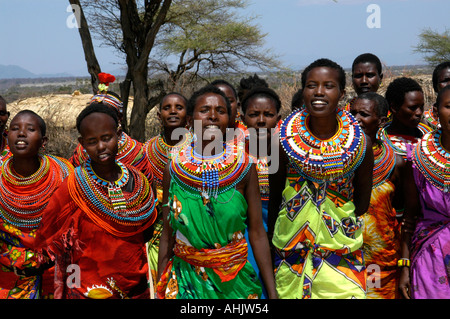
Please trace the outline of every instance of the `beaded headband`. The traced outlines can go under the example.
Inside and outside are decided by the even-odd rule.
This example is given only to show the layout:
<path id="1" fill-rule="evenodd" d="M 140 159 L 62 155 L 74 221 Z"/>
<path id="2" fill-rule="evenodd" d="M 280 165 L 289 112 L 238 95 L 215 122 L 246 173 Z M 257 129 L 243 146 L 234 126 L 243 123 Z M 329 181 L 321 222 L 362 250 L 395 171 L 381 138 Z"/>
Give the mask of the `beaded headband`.
<path id="1" fill-rule="evenodd" d="M 95 102 L 99 103 L 103 103 L 114 108 L 121 114 L 123 113 L 123 102 L 118 98 L 109 93 L 108 92 L 108 88 L 110 83 L 114 82 L 116 78 L 112 75 L 107 73 L 99 73 L 98 76 L 100 84 L 98 85 L 98 89 L 99 89 L 98 93 L 91 98 L 90 103 Z"/>

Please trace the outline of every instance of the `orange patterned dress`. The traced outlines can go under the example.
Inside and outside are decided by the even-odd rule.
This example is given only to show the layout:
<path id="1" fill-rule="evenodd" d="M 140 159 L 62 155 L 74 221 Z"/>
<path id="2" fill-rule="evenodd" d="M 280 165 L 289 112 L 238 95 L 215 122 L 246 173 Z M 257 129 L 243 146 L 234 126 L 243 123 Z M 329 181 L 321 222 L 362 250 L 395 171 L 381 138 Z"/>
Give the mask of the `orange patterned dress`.
<path id="1" fill-rule="evenodd" d="M 396 217 L 396 212 L 392 204 L 395 191 L 395 187 L 389 178 L 395 166 L 396 156 L 393 149 L 385 142 L 378 141 L 373 147 L 375 160 L 374 167 L 374 180 L 369 209 L 362 217 L 364 222 L 363 231 L 363 247 L 364 255 L 367 271 L 367 299 L 396 299 L 399 274 L 399 269 L 397 266 L 397 261 L 399 257 L 400 243 L 400 226 Z"/>

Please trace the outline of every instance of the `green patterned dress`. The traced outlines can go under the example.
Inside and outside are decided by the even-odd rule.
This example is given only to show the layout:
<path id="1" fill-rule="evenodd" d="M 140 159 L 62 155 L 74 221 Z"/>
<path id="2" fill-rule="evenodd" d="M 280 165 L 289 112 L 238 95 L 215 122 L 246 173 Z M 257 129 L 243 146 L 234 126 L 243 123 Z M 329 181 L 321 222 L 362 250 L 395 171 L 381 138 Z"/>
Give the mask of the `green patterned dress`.
<path id="1" fill-rule="evenodd" d="M 170 200 L 169 204 L 171 208 L 170 219 L 171 226 L 176 234 L 177 243 L 182 243 L 184 247 L 193 247 L 198 250 L 205 249 L 206 256 L 212 250 L 239 242 L 246 245 L 243 234 L 246 227 L 247 207 L 246 201 L 242 194 L 234 188 L 218 195 L 217 199 L 212 198 L 205 206 L 202 198 L 187 192 L 176 183 L 172 181 L 170 189 Z M 202 257 L 199 256 L 195 266 L 176 254 L 171 261 L 171 268 L 167 269 L 169 283 L 165 292 L 165 298 L 188 299 L 259 298 L 261 294 L 261 285 L 251 264 L 247 261 L 241 263 L 242 268 L 238 269 L 233 278 L 235 270 L 226 268 L 229 259 L 219 253 L 216 257 L 218 263 L 223 265 L 226 269 L 215 271 L 217 268 L 202 266 Z M 224 277 L 231 272 L 232 279 L 224 281 Z"/>

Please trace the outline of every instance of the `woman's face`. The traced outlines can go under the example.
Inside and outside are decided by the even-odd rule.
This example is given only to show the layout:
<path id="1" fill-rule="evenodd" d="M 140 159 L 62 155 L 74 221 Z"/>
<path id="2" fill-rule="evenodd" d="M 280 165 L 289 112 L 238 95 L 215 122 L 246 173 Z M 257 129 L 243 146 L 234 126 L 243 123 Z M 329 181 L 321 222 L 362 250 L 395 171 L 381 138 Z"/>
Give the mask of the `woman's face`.
<path id="1" fill-rule="evenodd" d="M 445 68 L 439 73 L 438 80 L 437 89 L 438 87 L 438 92 L 443 88 L 448 85 L 450 85 L 450 68 Z"/>
<path id="2" fill-rule="evenodd" d="M 229 100 L 229 101 L 231 105 L 231 111 L 229 121 L 229 127 L 234 127 L 236 119 L 238 107 L 238 101 L 236 96 L 235 95 L 233 90 L 228 85 L 222 84 L 221 84 L 214 85 L 221 90 Z"/>
<path id="3" fill-rule="evenodd" d="M 376 108 L 376 102 L 371 100 L 365 99 L 357 98 L 351 107 L 351 114 L 355 117 L 364 133 L 373 138 L 375 137 L 378 130 L 382 122 L 382 118 L 377 115 Z"/>
<path id="4" fill-rule="evenodd" d="M 193 112 L 192 121 L 191 125 L 196 133 L 198 132 L 198 128 L 196 126 L 198 120 L 201 124 L 201 133 L 204 141 L 210 141 L 218 138 L 219 137 L 223 139 L 229 122 L 229 118 L 226 101 L 224 97 L 215 93 L 206 93 L 198 97 Z"/>
<path id="5" fill-rule="evenodd" d="M 180 127 L 184 127 L 186 124 L 186 102 L 184 98 L 176 94 L 172 94 L 165 97 L 162 102 L 158 115 L 164 128 L 173 129 Z"/>
<path id="6" fill-rule="evenodd" d="M 357 95 L 368 92 L 377 92 L 378 89 L 381 83 L 382 77 L 378 72 L 375 64 L 370 62 L 360 63 L 356 64 L 353 70 L 352 81 L 353 87 Z"/>
<path id="7" fill-rule="evenodd" d="M 404 102 L 400 107 L 396 108 L 395 107 L 391 108 L 394 117 L 401 123 L 405 126 L 411 128 L 416 128 L 418 125 L 422 117 L 424 109 L 424 94 L 420 91 L 410 91 L 405 94 Z"/>
<path id="8" fill-rule="evenodd" d="M 448 134 L 446 135 L 450 136 L 450 90 L 445 90 L 447 91 L 444 91 L 441 97 L 440 103 L 438 107 L 438 112 L 439 120 L 443 133 Z"/>
<path id="9" fill-rule="evenodd" d="M 0 100 L 0 134 L 3 133 L 3 132 L 6 127 L 7 122 L 9 118 L 9 113 L 7 110 L 6 103 Z"/>
<path id="10" fill-rule="evenodd" d="M 114 165 L 117 152 L 118 152 L 118 140 L 117 125 L 112 117 L 104 113 L 97 112 L 87 115 L 82 121 L 80 127 L 80 136 L 79 141 L 88 154 L 92 161 L 95 165 L 107 166 Z"/>
<path id="11" fill-rule="evenodd" d="M 249 99 L 244 116 L 244 121 L 248 128 L 255 128 L 259 139 L 263 139 L 265 140 L 271 138 L 271 129 L 274 129 L 281 117 L 278 114 L 275 102 L 271 99 L 267 97 L 261 96 L 257 96 Z"/>
<path id="12" fill-rule="evenodd" d="M 34 115 L 29 113 L 23 113 L 14 117 L 10 124 L 8 135 L 8 144 L 14 157 L 33 157 L 38 155 L 40 148 L 46 144 L 47 140 L 46 136 L 42 136 L 38 118 Z"/>
<path id="13" fill-rule="evenodd" d="M 305 86 L 303 90 L 303 101 L 311 117 L 326 117 L 335 114 L 338 104 L 344 93 L 339 86 L 339 72 L 335 69 L 327 67 L 317 67 L 310 70 L 305 81 Z"/>

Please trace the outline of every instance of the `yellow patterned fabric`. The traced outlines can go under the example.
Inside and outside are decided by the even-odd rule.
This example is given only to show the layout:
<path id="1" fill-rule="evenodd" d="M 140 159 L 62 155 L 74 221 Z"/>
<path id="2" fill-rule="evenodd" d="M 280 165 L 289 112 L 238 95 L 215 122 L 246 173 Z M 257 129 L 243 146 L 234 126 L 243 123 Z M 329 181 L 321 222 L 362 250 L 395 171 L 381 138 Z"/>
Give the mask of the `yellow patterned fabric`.
<path id="1" fill-rule="evenodd" d="M 399 274 L 399 269 L 397 266 L 397 261 L 399 257 L 400 243 L 400 226 L 396 218 L 396 212 L 392 205 L 392 201 L 395 189 L 394 183 L 386 181 L 372 190 L 371 199 L 369 209 L 362 217 L 364 222 L 363 231 L 364 244 L 363 245 L 364 256 L 368 274 L 367 291 L 367 298 L 372 299 L 397 299 L 397 289 Z"/>
<path id="2" fill-rule="evenodd" d="M 275 263 L 276 267 L 275 277 L 278 295 L 283 299 L 310 298 L 324 299 L 337 298 L 365 298 L 366 280 L 366 274 L 361 248 L 363 240 L 361 228 L 361 220 L 354 215 L 355 206 L 352 201 L 339 194 L 338 192 L 351 189 L 352 178 L 330 185 L 326 183 L 318 184 L 300 179 L 290 184 L 287 178 L 286 186 L 282 194 L 283 198 L 282 206 L 275 224 L 273 242 L 276 249 Z M 347 192 L 350 197 L 352 192 Z"/>

